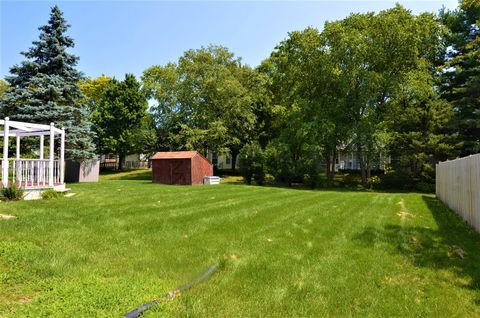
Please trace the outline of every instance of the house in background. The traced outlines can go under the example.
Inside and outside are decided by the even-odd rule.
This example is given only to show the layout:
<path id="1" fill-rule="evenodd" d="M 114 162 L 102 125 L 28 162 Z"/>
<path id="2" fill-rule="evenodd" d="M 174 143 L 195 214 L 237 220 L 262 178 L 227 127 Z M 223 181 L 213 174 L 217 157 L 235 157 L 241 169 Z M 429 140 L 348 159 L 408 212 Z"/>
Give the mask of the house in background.
<path id="1" fill-rule="evenodd" d="M 149 168 L 150 166 L 149 156 L 146 154 L 129 154 L 125 158 L 124 168 L 130 168 L 128 169 L 139 168 Z M 104 154 L 100 156 L 100 168 L 105 169 L 117 169 L 119 161 L 118 155 L 114 154 Z"/>
<path id="2" fill-rule="evenodd" d="M 356 151 L 352 150 L 343 149 L 338 151 L 337 159 L 336 157 L 335 162 L 335 170 L 360 170 L 360 162 Z M 230 154 L 220 154 L 208 151 L 206 157 L 213 165 L 216 169 L 223 170 L 232 170 L 232 158 Z M 386 156 L 381 152 L 377 159 L 370 163 L 370 170 L 379 170 L 384 171 L 386 166 L 390 164 L 392 160 L 390 156 Z M 239 157 L 237 157 L 236 167 L 234 168 L 239 169 Z"/>
<path id="3" fill-rule="evenodd" d="M 222 170 L 231 170 L 232 168 L 232 157 L 228 154 L 219 154 L 211 152 L 208 152 L 206 156 L 206 157 L 217 169 Z M 235 167 L 238 170 L 239 166 L 238 158 L 237 156 L 237 161 Z"/>
<path id="4" fill-rule="evenodd" d="M 360 163 L 359 158 L 356 151 L 347 151 L 343 150 L 338 152 L 338 155 L 335 162 L 335 166 L 336 170 L 360 170 Z M 374 161 L 370 163 L 370 170 L 380 170 L 384 171 L 386 166 L 391 163 L 391 159 L 388 155 L 387 157 L 380 153 L 378 160 Z"/>

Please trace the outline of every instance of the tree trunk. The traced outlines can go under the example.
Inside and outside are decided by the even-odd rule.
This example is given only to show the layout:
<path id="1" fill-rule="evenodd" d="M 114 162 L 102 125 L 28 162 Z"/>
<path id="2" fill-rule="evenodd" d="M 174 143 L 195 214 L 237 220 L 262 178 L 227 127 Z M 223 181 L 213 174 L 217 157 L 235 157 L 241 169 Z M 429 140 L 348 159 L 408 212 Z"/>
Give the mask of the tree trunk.
<path id="1" fill-rule="evenodd" d="M 362 185 L 365 186 L 367 185 L 367 179 L 365 163 L 363 156 L 363 152 L 361 146 L 357 145 L 358 149 L 357 150 L 358 161 L 359 159 L 361 173 Z"/>
<path id="2" fill-rule="evenodd" d="M 327 183 L 330 187 L 331 186 L 333 185 L 334 171 L 334 167 L 332 167 L 332 154 L 330 150 L 328 150 L 325 157 L 326 159 L 326 169 Z M 334 163 L 334 158 L 333 160 L 333 165 Z"/>
<path id="3" fill-rule="evenodd" d="M 330 184 L 332 185 L 334 184 L 334 180 L 336 169 L 336 161 L 338 154 L 336 145 L 333 149 L 332 154 L 332 159 L 331 163 L 332 165 L 330 173 L 331 174 L 330 179 Z"/>
<path id="4" fill-rule="evenodd" d="M 325 172 L 327 179 L 327 185 L 329 181 L 330 169 L 330 158 L 327 150 L 325 153 Z"/>
<path id="5" fill-rule="evenodd" d="M 368 154 L 367 155 L 367 181 L 371 178 L 372 172 L 375 166 L 374 165 L 373 160 L 371 156 L 371 154 L 374 152 L 370 150 Z"/>
<path id="6" fill-rule="evenodd" d="M 119 154 L 118 157 L 119 157 L 118 166 L 118 170 L 122 170 L 124 166 L 125 160 L 125 156 L 126 158 L 125 154 Z"/>
<path id="7" fill-rule="evenodd" d="M 232 169 L 231 167 L 232 173 L 235 173 L 236 169 L 236 165 L 238 154 L 238 152 L 236 151 L 232 151 L 231 149 L 231 161 Z"/>

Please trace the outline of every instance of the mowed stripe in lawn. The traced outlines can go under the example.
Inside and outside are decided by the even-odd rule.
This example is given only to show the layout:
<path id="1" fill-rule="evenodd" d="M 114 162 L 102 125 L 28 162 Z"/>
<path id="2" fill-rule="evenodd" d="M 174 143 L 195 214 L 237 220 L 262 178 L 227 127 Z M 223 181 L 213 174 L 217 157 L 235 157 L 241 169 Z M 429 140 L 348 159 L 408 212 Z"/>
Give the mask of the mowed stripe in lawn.
<path id="1" fill-rule="evenodd" d="M 0 316 L 12 317 L 23 316 L 117 316 L 204 271 L 215 261 L 225 265 L 206 282 L 147 313 L 146 317 L 171 316 L 229 317 L 356 316 L 445 316 L 457 313 L 476 313 L 475 299 L 479 296 L 477 290 L 460 285 L 469 274 L 474 281 L 475 273 L 471 266 L 462 267 L 462 261 L 474 263 L 477 259 L 473 252 L 465 261 L 448 254 L 447 242 L 435 243 L 438 236 L 445 241 L 438 217 L 427 203 L 430 199 L 418 194 L 401 194 L 337 191 L 318 191 L 236 185 L 204 186 L 168 186 L 153 184 L 144 180 L 109 180 L 94 184 L 71 185 L 77 196 L 50 202 L 10 202 L 0 208 L 19 215 L 12 223 L 0 222 L 0 239 L 9 243 L 0 245 L 0 268 L 6 269 L 0 278 Z M 478 236 L 469 232 L 465 226 L 458 223 L 451 234 L 470 249 L 479 244 Z M 433 254 L 441 262 L 440 269 L 420 263 L 418 254 L 426 255 Z M 445 301 L 447 296 L 458 304 L 453 307 L 435 300 Z M 435 278 L 440 272 L 442 276 L 441 283 Z M 442 216 L 452 212 L 441 210 Z"/>
<path id="2" fill-rule="evenodd" d="M 322 313 L 333 313 L 332 308 L 344 313 L 352 312 L 351 310 L 340 291 L 336 294 L 335 286 L 344 287 L 339 281 L 350 275 L 358 275 L 358 269 L 350 271 L 349 264 L 354 265 L 356 259 L 349 259 L 344 250 L 352 229 L 358 220 L 351 216 L 362 215 L 370 206 L 358 198 L 360 194 L 350 193 L 340 194 L 345 203 L 338 202 L 338 194 L 331 192 L 327 200 L 317 200 L 315 204 L 306 205 L 285 217 L 278 219 L 259 233 L 262 238 L 254 237 L 247 241 L 255 248 L 247 247 L 248 252 L 244 256 L 241 252 L 236 255 L 242 263 L 242 267 L 235 276 L 225 280 L 227 285 L 237 285 L 237 288 L 225 288 L 232 292 L 230 297 L 242 300 L 233 308 L 246 307 L 238 311 L 248 315 L 314 315 Z M 222 292 L 217 293 L 209 291 L 200 296 L 206 295 L 207 299 L 201 304 L 215 304 L 215 311 L 223 303 L 231 303 L 222 300 Z M 386 195 L 366 194 L 374 203 L 378 197 L 387 198 Z M 343 306 L 330 306 L 327 301 L 340 302 Z M 224 310 L 220 315 L 235 315 L 235 313 Z M 248 287 L 264 284 L 265 288 L 253 289 Z M 268 244 L 265 238 L 265 231 L 273 241 Z M 205 314 L 209 313 L 208 307 L 200 313 Z M 348 207 L 352 200 L 358 203 Z M 325 194 L 312 196 L 318 199 Z"/>

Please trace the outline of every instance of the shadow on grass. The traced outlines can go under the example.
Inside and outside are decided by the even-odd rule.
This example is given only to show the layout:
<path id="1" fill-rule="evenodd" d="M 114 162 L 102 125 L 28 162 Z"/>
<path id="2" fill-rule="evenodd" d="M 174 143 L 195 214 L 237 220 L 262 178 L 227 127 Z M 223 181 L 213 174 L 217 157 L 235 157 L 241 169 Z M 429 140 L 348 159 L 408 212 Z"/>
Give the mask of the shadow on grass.
<path id="1" fill-rule="evenodd" d="M 133 170 L 113 171 L 106 171 L 101 173 L 102 179 L 105 180 L 146 180 L 151 181 L 152 179 L 152 173 L 151 169 L 131 169 Z"/>
<path id="2" fill-rule="evenodd" d="M 312 191 L 344 192 L 375 193 L 418 193 L 418 192 L 399 189 L 370 189 L 360 186 L 339 186 L 323 187 L 319 187 L 313 188 L 303 184 L 299 183 L 295 183 L 290 186 L 286 184 L 280 183 L 269 183 L 271 182 L 260 185 L 263 187 L 278 188 L 295 190 Z M 251 184 L 255 186 L 260 186 L 253 183 Z M 249 186 L 242 182 L 239 184 L 243 184 Z"/>
<path id="3" fill-rule="evenodd" d="M 328 186 L 325 184 L 312 188 L 312 187 L 302 183 L 293 183 L 290 185 L 286 184 L 288 183 L 276 182 L 272 178 L 268 178 L 262 185 L 257 184 L 256 182 L 252 181 L 252 186 L 257 186 L 269 188 L 276 188 L 297 190 L 310 191 L 318 191 L 341 192 L 355 192 L 378 193 L 420 193 L 417 191 L 402 189 L 389 188 L 383 189 L 378 189 L 380 188 L 372 189 L 361 186 L 360 183 L 346 184 L 336 181 L 333 186 Z M 242 176 L 221 175 L 222 180 L 221 183 L 226 184 L 232 184 L 249 186 L 244 181 Z"/>
<path id="4" fill-rule="evenodd" d="M 465 278 L 468 283 L 462 283 L 460 287 L 476 290 L 480 289 L 480 249 L 480 235 L 471 228 L 458 216 L 437 199 L 424 194 L 423 199 L 436 222 L 438 229 L 433 229 L 423 226 L 404 226 L 388 224 L 382 229 L 369 227 L 355 236 L 354 240 L 358 241 L 364 246 L 372 246 L 377 242 L 387 243 L 392 247 L 392 251 L 406 257 L 416 267 L 426 267 L 436 270 L 448 270 L 458 277 Z M 464 250 L 465 255 L 461 256 Z"/>

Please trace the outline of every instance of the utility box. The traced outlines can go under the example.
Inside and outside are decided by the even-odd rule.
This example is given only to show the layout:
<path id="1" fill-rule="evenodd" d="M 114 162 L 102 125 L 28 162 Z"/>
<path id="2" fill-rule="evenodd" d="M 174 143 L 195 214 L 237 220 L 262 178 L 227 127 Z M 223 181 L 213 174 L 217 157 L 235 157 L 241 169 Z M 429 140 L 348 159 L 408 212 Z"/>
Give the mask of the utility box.
<path id="1" fill-rule="evenodd" d="M 204 184 L 215 185 L 220 183 L 221 178 L 217 176 L 207 176 L 205 177 L 204 178 Z"/>

